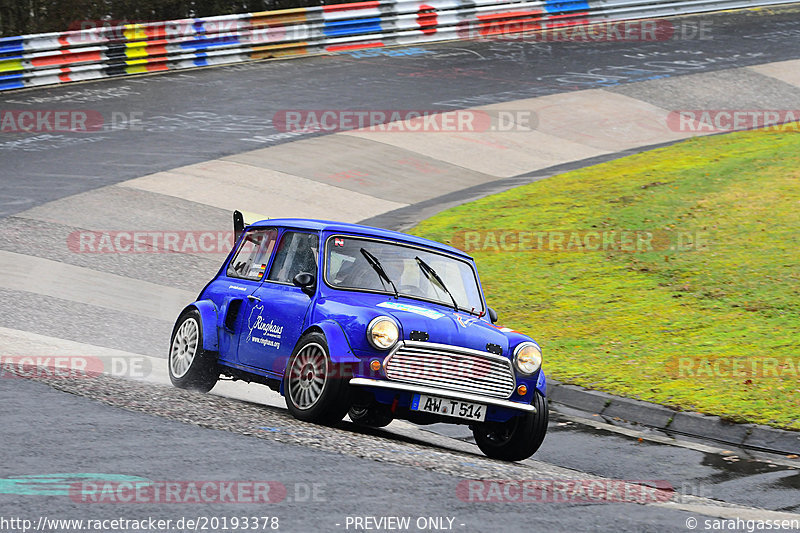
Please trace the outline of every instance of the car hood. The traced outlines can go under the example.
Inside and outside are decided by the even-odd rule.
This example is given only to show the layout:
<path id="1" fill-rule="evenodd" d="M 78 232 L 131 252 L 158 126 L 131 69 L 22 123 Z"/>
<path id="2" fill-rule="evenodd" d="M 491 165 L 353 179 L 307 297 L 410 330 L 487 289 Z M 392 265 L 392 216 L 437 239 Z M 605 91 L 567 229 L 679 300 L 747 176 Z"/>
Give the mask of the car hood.
<path id="1" fill-rule="evenodd" d="M 457 312 L 450 308 L 434 305 L 420 305 L 416 302 L 412 303 L 401 299 L 381 302 L 375 306 L 379 313 L 393 317 L 400 324 L 404 341 L 415 338 L 418 331 L 427 334 L 427 342 L 458 346 L 488 352 L 487 345 L 492 344 L 499 346 L 504 354 L 508 352 L 509 338 L 500 328 L 483 319 L 465 312 Z"/>
<path id="2" fill-rule="evenodd" d="M 404 340 L 415 339 L 420 331 L 427 334 L 427 342 L 457 346 L 482 351 L 496 351 L 496 348 L 489 350 L 488 345 L 493 344 L 499 347 L 504 355 L 508 353 L 509 339 L 503 329 L 492 324 L 486 319 L 447 307 L 402 299 L 377 302 L 375 308 L 378 313 L 392 317 L 399 323 Z"/>
<path id="3" fill-rule="evenodd" d="M 317 300 L 311 323 L 320 320 L 333 320 L 342 327 L 352 347 L 358 351 L 373 351 L 366 338 L 365 331 L 368 324 L 378 316 L 388 316 L 394 319 L 400 327 L 402 340 L 413 340 L 420 337 L 419 332 L 426 334 L 428 342 L 461 347 L 482 351 L 499 352 L 486 346 L 492 344 L 499 346 L 503 355 L 510 357 L 512 349 L 524 341 L 532 341 L 530 337 L 510 329 L 491 324 L 486 317 L 480 317 L 461 311 L 457 312 L 451 307 L 402 297 L 398 299 L 383 294 L 349 291 L 338 291 L 334 294 L 329 294 Z"/>

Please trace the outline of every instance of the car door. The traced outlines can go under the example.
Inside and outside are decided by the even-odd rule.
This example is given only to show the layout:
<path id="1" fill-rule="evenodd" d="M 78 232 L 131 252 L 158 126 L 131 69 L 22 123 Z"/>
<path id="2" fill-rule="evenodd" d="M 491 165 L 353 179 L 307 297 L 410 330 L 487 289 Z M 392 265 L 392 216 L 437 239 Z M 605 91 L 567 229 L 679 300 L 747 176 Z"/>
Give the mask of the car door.
<path id="1" fill-rule="evenodd" d="M 252 228 L 243 236 L 225 269 L 204 291 L 204 298 L 210 299 L 219 310 L 218 338 L 219 342 L 219 359 L 224 362 L 235 362 L 238 345 L 238 335 L 240 327 L 241 313 L 248 296 L 258 289 L 266 273 L 278 236 L 278 229 L 269 227 Z"/>
<path id="2" fill-rule="evenodd" d="M 305 272 L 318 276 L 319 252 L 319 236 L 315 233 L 296 231 L 285 231 L 281 236 L 268 276 L 248 298 L 243 307 L 238 353 L 238 360 L 240 364 L 255 368 L 277 376 L 282 376 L 287 361 L 305 327 L 306 321 L 313 299 L 291 282 L 298 273 Z"/>

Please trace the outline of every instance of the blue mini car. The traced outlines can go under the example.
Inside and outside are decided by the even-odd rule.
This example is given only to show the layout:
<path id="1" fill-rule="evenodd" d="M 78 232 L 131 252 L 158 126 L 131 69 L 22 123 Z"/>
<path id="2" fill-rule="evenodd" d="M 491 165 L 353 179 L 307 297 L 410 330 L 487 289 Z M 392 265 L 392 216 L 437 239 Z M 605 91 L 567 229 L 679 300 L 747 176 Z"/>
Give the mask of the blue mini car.
<path id="1" fill-rule="evenodd" d="M 397 418 L 420 424 L 443 422 L 469 424 L 479 448 L 489 457 L 513 461 L 530 457 L 540 446 L 547 431 L 548 411 L 540 346 L 526 335 L 494 325 L 498 315 L 486 305 L 473 259 L 455 248 L 410 235 L 353 224 L 301 219 L 267 219 L 245 227 L 240 212 L 233 213 L 236 244 L 214 279 L 202 291 L 197 300 L 182 310 L 173 330 L 168 363 L 170 378 L 174 386 L 208 392 L 222 376 L 268 385 L 284 395 L 289 412 L 298 419 L 323 424 L 336 424 L 347 414 L 355 424 L 381 428 Z"/>

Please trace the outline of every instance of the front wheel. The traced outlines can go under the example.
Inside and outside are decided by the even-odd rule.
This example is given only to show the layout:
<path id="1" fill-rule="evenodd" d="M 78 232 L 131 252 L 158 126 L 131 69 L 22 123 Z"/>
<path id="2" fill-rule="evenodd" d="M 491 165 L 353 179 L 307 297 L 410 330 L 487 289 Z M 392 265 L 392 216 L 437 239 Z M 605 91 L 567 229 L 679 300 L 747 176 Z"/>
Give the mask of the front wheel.
<path id="1" fill-rule="evenodd" d="M 540 393 L 535 392 L 533 404 L 537 412 L 515 417 L 503 424 L 483 424 L 473 428 L 473 434 L 477 445 L 486 456 L 495 459 L 510 461 L 517 461 L 525 459 L 533 455 L 540 447 L 545 437 L 549 418 L 547 401 Z"/>
<path id="2" fill-rule="evenodd" d="M 200 314 L 196 309 L 192 308 L 181 315 L 175 325 L 173 330 L 168 361 L 168 366 L 170 381 L 175 387 L 203 392 L 209 392 L 219 380 L 219 371 L 214 353 L 205 351 L 202 346 L 202 324 Z"/>
<path id="3" fill-rule="evenodd" d="M 334 365 L 330 358 L 325 337 L 321 333 L 312 332 L 301 338 L 288 362 L 284 376 L 284 392 L 288 410 L 296 419 L 322 424 L 331 425 L 341 421 L 350 407 L 351 399 L 349 383 L 343 374 L 341 366 Z"/>

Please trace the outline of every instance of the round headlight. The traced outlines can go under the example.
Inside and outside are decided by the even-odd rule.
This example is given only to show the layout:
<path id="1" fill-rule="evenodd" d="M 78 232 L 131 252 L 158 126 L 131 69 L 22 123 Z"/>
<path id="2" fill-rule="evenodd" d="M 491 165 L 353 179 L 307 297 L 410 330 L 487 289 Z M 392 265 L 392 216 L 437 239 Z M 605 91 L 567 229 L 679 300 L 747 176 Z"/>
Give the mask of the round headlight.
<path id="1" fill-rule="evenodd" d="M 367 338 L 371 345 L 377 349 L 382 350 L 387 350 L 394 346 L 398 340 L 399 336 L 399 329 L 393 319 L 383 316 L 375 318 L 371 321 L 367 329 Z"/>
<path id="2" fill-rule="evenodd" d="M 520 344 L 516 349 L 514 361 L 517 369 L 521 374 L 529 375 L 534 373 L 541 367 L 542 361 L 542 355 L 538 346 L 533 343 L 528 342 Z"/>

